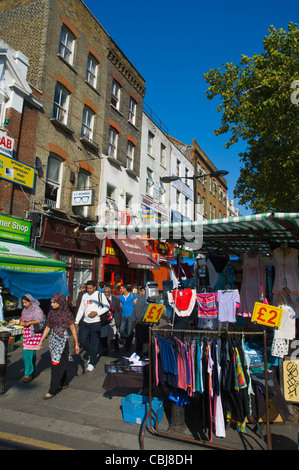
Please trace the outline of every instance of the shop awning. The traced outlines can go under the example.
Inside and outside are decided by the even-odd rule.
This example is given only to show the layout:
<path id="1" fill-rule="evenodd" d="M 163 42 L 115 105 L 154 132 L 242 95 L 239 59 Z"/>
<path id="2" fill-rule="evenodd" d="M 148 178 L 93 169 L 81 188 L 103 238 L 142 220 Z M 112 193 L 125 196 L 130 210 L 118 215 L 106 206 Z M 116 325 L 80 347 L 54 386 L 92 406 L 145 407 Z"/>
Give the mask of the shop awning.
<path id="1" fill-rule="evenodd" d="M 38 273 L 45 273 L 59 271 L 66 271 L 66 264 L 55 259 L 49 257 L 44 254 L 37 251 L 28 246 L 14 243 L 5 242 L 0 240 L 0 269 L 17 272 Z"/>
<path id="2" fill-rule="evenodd" d="M 118 246 L 126 258 L 128 263 L 128 267 L 134 268 L 145 269 L 159 269 L 160 267 L 158 263 L 144 245 L 141 240 L 136 238 L 122 237 L 116 237 L 112 239 Z"/>
<path id="3" fill-rule="evenodd" d="M 49 299 L 53 294 L 59 292 L 69 297 L 69 290 L 66 275 L 66 264 L 62 262 L 49 257 L 35 250 L 28 246 L 15 243 L 11 243 L 0 240 L 0 277 L 5 286 L 10 290 L 11 294 L 19 298 L 26 294 L 30 293 L 35 299 Z"/>
<path id="4" fill-rule="evenodd" d="M 108 236 L 109 232 L 118 233 L 118 232 L 130 234 L 135 233 L 151 238 L 167 240 L 175 242 L 185 243 L 185 246 L 192 250 L 191 234 L 197 232 L 202 234 L 202 244 L 201 248 L 195 248 L 194 251 L 203 253 L 208 252 L 212 252 L 222 254 L 238 255 L 247 251 L 253 246 L 259 246 L 261 252 L 268 253 L 281 244 L 285 243 L 299 248 L 299 213 L 290 213 L 271 212 L 252 215 L 209 220 L 201 220 L 194 222 L 189 222 L 162 224 L 127 226 L 95 226 L 87 228 L 96 231 L 97 236 Z"/>

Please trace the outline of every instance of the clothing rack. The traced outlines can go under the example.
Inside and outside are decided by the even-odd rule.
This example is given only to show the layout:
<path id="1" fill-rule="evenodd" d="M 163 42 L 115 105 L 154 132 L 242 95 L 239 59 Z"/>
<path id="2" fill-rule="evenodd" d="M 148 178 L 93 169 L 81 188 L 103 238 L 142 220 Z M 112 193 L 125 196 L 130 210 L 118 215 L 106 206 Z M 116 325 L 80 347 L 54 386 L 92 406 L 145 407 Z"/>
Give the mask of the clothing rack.
<path id="1" fill-rule="evenodd" d="M 157 335 L 172 336 L 177 333 L 179 335 L 185 334 L 194 337 L 201 335 L 212 336 L 217 336 L 219 337 L 228 335 L 242 336 L 263 335 L 264 345 L 264 358 L 265 380 L 266 410 L 266 420 L 267 450 L 272 450 L 272 442 L 270 428 L 269 409 L 268 404 L 269 398 L 267 364 L 267 339 L 266 330 L 254 332 L 250 331 L 228 331 L 222 332 L 218 330 L 184 330 L 162 329 L 154 329 L 150 327 L 149 330 L 149 408 L 143 425 L 141 430 L 140 437 L 141 450 L 144 450 L 144 443 L 145 431 L 147 427 L 154 435 L 180 441 L 212 448 L 224 450 L 237 450 L 233 448 L 212 443 L 207 441 L 198 440 L 193 438 L 189 438 L 179 434 L 173 434 L 169 432 L 159 430 L 158 419 L 156 414 L 152 407 L 152 388 L 153 384 L 152 369 L 152 339 L 153 335 Z M 152 423 L 152 413 L 155 418 L 155 428 Z"/>

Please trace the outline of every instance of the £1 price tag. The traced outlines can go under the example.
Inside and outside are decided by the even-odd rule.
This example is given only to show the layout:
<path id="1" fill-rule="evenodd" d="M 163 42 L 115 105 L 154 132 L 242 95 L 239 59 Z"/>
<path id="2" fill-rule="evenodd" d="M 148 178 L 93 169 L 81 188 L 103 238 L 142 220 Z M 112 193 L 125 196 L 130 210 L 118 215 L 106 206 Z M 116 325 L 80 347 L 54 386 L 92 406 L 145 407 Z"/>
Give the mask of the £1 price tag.
<path id="1" fill-rule="evenodd" d="M 165 306 L 165 305 L 151 303 L 148 307 L 143 319 L 144 322 L 157 323 L 160 319 L 164 310 Z"/>
<path id="2" fill-rule="evenodd" d="M 282 308 L 269 305 L 258 302 L 256 302 L 254 308 L 251 320 L 253 322 L 267 326 L 279 329 L 281 322 L 283 312 Z"/>

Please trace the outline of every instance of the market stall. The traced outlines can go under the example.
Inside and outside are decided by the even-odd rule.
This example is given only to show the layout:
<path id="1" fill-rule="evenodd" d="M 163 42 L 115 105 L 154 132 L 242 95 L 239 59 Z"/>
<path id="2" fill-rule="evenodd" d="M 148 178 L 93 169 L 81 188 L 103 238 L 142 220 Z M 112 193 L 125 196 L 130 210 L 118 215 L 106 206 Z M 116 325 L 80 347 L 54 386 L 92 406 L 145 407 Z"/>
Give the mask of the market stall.
<path id="1" fill-rule="evenodd" d="M 295 320 L 299 318 L 299 277 L 298 262 L 299 236 L 299 213 L 270 213 L 247 216 L 183 223 L 148 226 L 110 227 L 97 227 L 98 233 L 113 231 L 126 231 L 127 236 L 145 236 L 164 239 L 171 242 L 175 240 L 192 250 L 197 254 L 201 264 L 194 273 L 208 273 L 208 283 L 198 282 L 195 288 L 184 288 L 180 280 L 170 292 L 169 301 L 179 317 L 189 319 L 191 311 L 195 310 L 197 322 L 191 327 L 196 331 L 211 331 L 225 339 L 234 331 L 244 335 L 249 330 L 264 333 L 264 341 L 259 345 L 254 336 L 245 345 L 244 351 L 250 362 L 249 366 L 250 375 L 254 372 L 264 381 L 263 385 L 268 386 L 267 370 L 275 367 L 279 372 L 283 369 L 282 374 L 277 374 L 279 382 L 271 381 L 270 391 L 274 397 L 280 396 L 283 405 L 279 411 L 283 421 L 287 420 L 293 404 L 297 401 L 297 388 L 288 386 L 294 376 L 294 370 L 299 366 L 289 355 L 293 339 L 297 338 Z M 277 312 L 271 306 L 281 308 L 281 323 L 273 322 L 273 312 Z M 254 323 L 251 321 L 255 306 L 261 304 Z M 215 257 L 219 257 L 217 261 L 221 267 L 220 271 L 216 269 Z M 240 328 L 238 322 L 240 317 L 244 321 Z M 291 399 L 287 397 L 284 388 L 291 394 Z M 266 399 L 266 416 L 269 411 Z M 292 310 L 291 315 L 287 314 L 290 306 Z M 202 269 L 205 261 L 207 269 Z M 269 425 L 269 414 L 266 419 Z"/>

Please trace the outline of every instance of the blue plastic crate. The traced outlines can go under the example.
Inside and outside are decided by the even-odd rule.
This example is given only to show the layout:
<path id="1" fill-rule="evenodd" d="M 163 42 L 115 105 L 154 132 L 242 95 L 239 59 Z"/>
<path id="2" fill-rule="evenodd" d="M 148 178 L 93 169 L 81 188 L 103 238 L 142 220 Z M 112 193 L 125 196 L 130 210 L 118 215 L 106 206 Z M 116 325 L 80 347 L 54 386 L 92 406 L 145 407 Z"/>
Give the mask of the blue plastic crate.
<path id="1" fill-rule="evenodd" d="M 143 424 L 145 420 L 149 407 L 149 397 L 144 396 L 135 394 L 131 394 L 121 400 L 123 416 L 123 421 L 138 424 Z M 154 397 L 152 400 L 152 407 L 153 411 L 157 414 L 158 422 L 159 424 L 162 420 L 164 411 L 163 400 Z M 152 425 L 155 426 L 155 417 L 152 413 Z M 149 425 L 149 419 L 147 424 Z"/>

